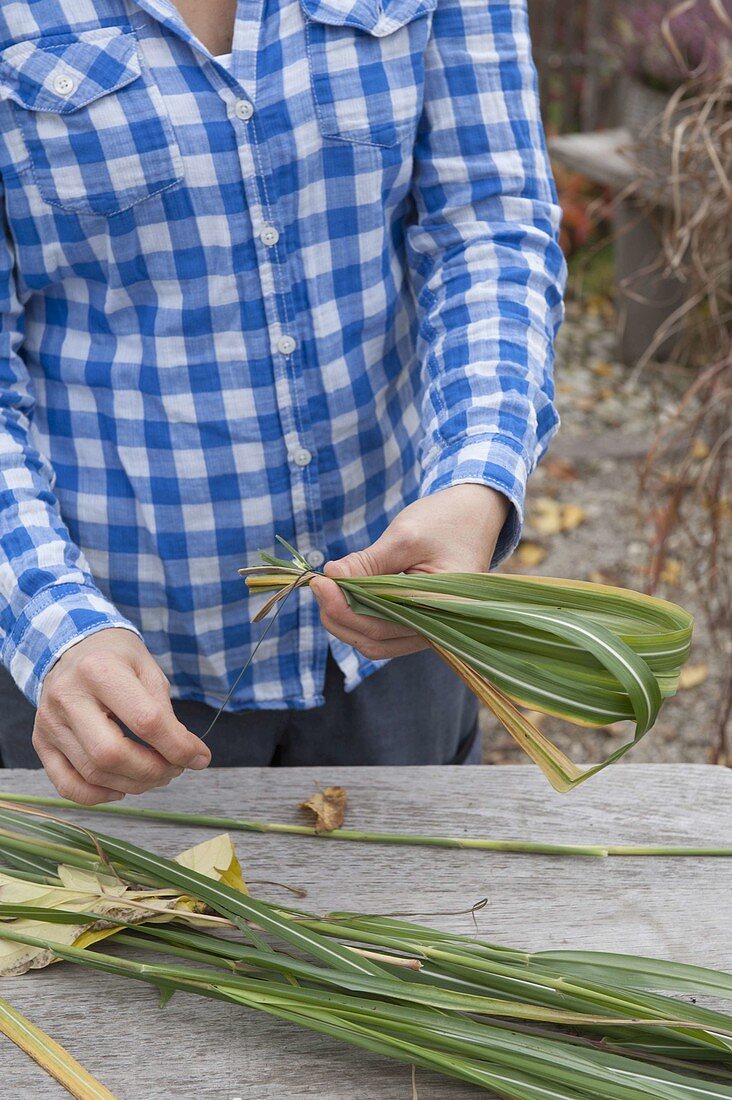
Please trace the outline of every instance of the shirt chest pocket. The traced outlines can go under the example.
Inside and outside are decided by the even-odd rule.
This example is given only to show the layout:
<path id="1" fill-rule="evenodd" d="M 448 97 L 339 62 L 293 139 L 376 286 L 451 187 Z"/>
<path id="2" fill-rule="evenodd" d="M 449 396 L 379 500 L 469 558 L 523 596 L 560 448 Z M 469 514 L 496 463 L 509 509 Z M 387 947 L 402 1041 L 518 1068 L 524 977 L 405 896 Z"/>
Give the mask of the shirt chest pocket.
<path id="1" fill-rule="evenodd" d="M 26 148 L 33 176 L 42 200 L 67 211 L 112 216 L 180 182 L 183 173 L 179 150 L 157 86 L 143 72 L 134 35 L 117 28 L 100 28 L 70 36 L 46 37 L 13 45 L 0 54 L 0 99 L 10 100 Z"/>
<path id="2" fill-rule="evenodd" d="M 414 137 L 422 108 L 424 77 L 424 54 L 430 34 L 432 13 L 438 0 L 388 0 L 385 7 L 381 0 L 300 0 L 306 20 L 305 32 L 311 83 L 320 129 L 324 137 L 385 147 L 394 146 Z"/>

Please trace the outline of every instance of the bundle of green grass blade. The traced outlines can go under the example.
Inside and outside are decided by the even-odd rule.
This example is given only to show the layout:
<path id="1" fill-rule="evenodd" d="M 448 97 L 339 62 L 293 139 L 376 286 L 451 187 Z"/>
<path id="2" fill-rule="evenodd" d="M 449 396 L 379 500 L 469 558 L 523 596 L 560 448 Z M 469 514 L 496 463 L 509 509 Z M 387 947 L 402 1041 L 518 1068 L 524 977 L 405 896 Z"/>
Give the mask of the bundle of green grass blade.
<path id="1" fill-rule="evenodd" d="M 594 583 L 551 578 L 475 573 L 412 574 L 336 578 L 354 610 L 407 626 L 422 636 L 472 689 L 559 791 L 568 791 L 623 756 L 653 726 L 664 699 L 676 693 L 681 667 L 690 650 L 693 618 L 675 603 L 628 590 Z M 596 765 L 583 769 L 574 763 L 516 708 L 515 703 L 586 726 L 602 726 L 629 718 L 636 723 L 633 738 Z M 261 554 L 265 565 L 239 570 L 251 590 L 278 590 L 254 618 L 258 621 L 295 588 L 305 585 L 317 573 L 295 549 L 278 539 L 292 555 L 292 562 Z"/>
<path id="2" fill-rule="evenodd" d="M 163 1005 L 174 993 L 185 992 L 252 1008 L 378 1054 L 452 1076 L 511 1100 L 660 1100 L 732 1099 L 732 1015 L 669 995 L 675 993 L 732 1001 L 732 975 L 694 966 L 627 955 L 567 951 L 531 953 L 389 917 L 340 913 L 318 916 L 249 896 L 242 880 L 235 885 L 126 842 L 29 811 L 0 809 L 0 847 L 7 880 L 13 866 L 27 897 L 37 892 L 45 904 L 0 904 L 0 944 L 38 949 L 68 962 L 150 984 L 159 990 Z M 48 893 L 70 875 L 99 875 L 118 890 L 112 900 L 100 885 L 100 899 L 110 903 L 101 913 L 90 906 L 79 912 L 77 891 L 68 907 L 48 907 Z M 139 889 L 141 885 L 198 900 L 198 908 L 142 911 L 134 921 L 120 916 L 120 883 Z M 89 939 L 101 927 L 125 953 L 101 952 Z M 62 939 L 61 927 L 84 926 L 86 947 Z M 208 915 L 216 931 L 190 925 Z"/>

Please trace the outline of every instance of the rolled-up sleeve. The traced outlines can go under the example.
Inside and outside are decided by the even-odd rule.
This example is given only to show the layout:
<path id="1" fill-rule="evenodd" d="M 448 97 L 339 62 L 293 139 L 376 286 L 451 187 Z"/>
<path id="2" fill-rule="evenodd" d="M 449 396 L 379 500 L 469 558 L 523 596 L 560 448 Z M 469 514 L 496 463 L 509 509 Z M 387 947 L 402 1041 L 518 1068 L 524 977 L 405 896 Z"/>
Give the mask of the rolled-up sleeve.
<path id="1" fill-rule="evenodd" d="M 561 215 L 546 148 L 524 0 L 439 0 L 426 55 L 424 106 L 415 145 L 412 190 L 414 210 L 406 231 L 409 268 L 419 313 L 418 354 L 422 368 L 423 420 L 421 496 L 464 482 L 486 484 L 502 492 L 513 504 L 492 559 L 495 566 L 511 552 L 520 540 L 526 482 L 559 426 L 553 383 L 554 340 L 562 320 L 566 264 L 557 240 Z"/>
<path id="2" fill-rule="evenodd" d="M 37 706 L 44 675 L 63 652 L 80 639 L 106 627 L 124 627 L 140 635 L 136 627 L 123 617 L 95 585 L 84 556 L 73 541 L 61 517 L 58 501 L 53 491 L 53 471 L 46 457 L 33 445 L 31 429 L 35 403 L 32 382 L 22 357 L 23 318 L 16 287 L 14 256 L 4 219 L 0 217 L 0 442 L 0 654 L 2 661 L 28 699 Z M 5 199 L 0 179 L 0 212 Z"/>

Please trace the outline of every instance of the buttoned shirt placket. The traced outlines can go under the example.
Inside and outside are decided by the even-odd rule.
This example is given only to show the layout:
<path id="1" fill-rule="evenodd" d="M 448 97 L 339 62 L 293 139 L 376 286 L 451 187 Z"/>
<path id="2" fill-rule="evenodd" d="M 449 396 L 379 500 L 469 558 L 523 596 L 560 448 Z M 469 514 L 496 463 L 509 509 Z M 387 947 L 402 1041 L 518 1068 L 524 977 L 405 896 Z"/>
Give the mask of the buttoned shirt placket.
<path id="1" fill-rule="evenodd" d="M 131 7 L 139 7 L 187 42 L 205 67 L 207 77 L 227 107 L 227 113 L 235 133 L 249 217 L 254 234 L 263 307 L 270 327 L 270 342 L 279 415 L 289 462 L 293 522 L 297 544 L 314 568 L 324 565 L 322 518 L 313 439 L 302 372 L 306 336 L 302 314 L 297 318 L 292 294 L 290 266 L 297 258 L 286 246 L 286 216 L 278 217 L 278 202 L 269 183 L 274 177 L 269 145 L 257 111 L 257 55 L 262 26 L 264 0 L 238 0 L 229 68 L 224 68 L 190 30 L 169 0 L 140 0 Z M 297 657 L 303 697 L 321 697 L 328 643 L 316 628 L 319 619 L 316 601 L 301 598 L 298 610 L 298 638 Z M 285 152 L 285 127 L 280 127 L 278 138 L 283 155 L 294 157 L 294 147 Z"/>

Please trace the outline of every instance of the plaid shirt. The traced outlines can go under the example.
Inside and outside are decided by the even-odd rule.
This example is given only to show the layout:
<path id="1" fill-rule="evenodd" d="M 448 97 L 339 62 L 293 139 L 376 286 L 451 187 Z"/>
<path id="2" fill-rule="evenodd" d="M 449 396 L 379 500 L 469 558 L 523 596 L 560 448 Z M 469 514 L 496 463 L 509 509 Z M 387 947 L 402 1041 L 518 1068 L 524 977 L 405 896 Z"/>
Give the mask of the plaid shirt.
<path id="1" fill-rule="evenodd" d="M 3 662 L 34 704 L 52 663 L 76 640 L 111 625 L 138 631 L 172 683 L 172 696 L 219 704 L 262 627 L 249 628 L 254 602 L 237 574 L 281 533 L 317 564 L 370 544 L 407 502 L 461 482 L 499 488 L 513 503 L 494 561 L 502 560 L 519 541 L 525 481 L 557 427 L 551 376 L 553 338 L 561 319 L 565 265 L 556 240 L 560 215 L 542 133 L 524 0 L 274 0 L 239 4 L 229 71 L 187 29 L 170 0 L 18 0 L 0 5 L 0 177 L 5 238 L 0 257 L 0 630 Z M 326 634 L 307 593 L 290 600 L 229 707 L 309 707 L 320 704 L 329 643 L 351 689 L 378 665 Z"/>

